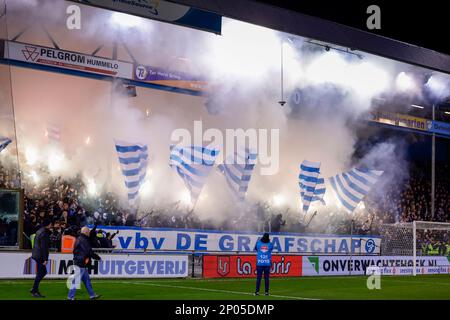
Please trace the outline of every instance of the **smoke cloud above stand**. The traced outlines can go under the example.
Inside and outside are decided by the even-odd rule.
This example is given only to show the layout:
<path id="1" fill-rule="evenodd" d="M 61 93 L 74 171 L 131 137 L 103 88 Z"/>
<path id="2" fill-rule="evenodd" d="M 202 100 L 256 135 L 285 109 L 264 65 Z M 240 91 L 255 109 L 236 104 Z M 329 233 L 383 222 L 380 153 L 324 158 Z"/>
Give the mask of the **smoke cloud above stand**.
<path id="1" fill-rule="evenodd" d="M 97 55 L 112 58 L 112 43 L 118 43 L 118 59 L 131 61 L 126 46 L 140 64 L 156 66 L 199 76 L 210 84 L 208 93 L 199 97 L 137 87 L 137 97 L 123 95 L 123 84 L 87 79 L 12 67 L 14 101 L 18 131 L 17 138 L 23 173 L 32 178 L 38 165 L 45 166 L 55 176 L 72 177 L 80 175 L 93 197 L 105 191 L 113 191 L 126 206 L 126 191 L 114 147 L 114 139 L 148 144 L 149 160 L 147 179 L 141 191 L 141 211 L 186 201 L 186 188 L 179 177 L 168 166 L 170 138 L 172 131 L 178 128 L 193 130 L 194 121 L 201 120 L 204 128 L 231 129 L 280 129 L 280 171 L 274 176 L 258 176 L 257 166 L 251 180 L 247 197 L 249 204 L 265 202 L 274 207 L 287 208 L 294 217 L 300 217 L 300 202 L 298 184 L 299 164 L 305 159 L 322 162 L 321 174 L 327 177 L 359 165 L 398 173 L 383 178 L 382 185 L 393 184 L 407 176 L 402 141 L 392 140 L 373 145 L 362 158 L 355 157 L 355 145 L 358 139 L 357 131 L 364 127 L 375 98 L 394 96 L 396 78 L 399 72 L 412 70 L 409 66 L 359 52 L 362 59 L 352 52 L 328 51 L 307 39 L 224 18 L 221 36 L 177 26 L 82 6 L 84 18 L 81 32 L 64 29 L 67 3 L 62 1 L 47 11 L 48 1 L 7 1 L 10 6 L 9 37 L 22 28 L 30 15 L 35 16 L 49 31 L 62 49 L 89 53 L 100 45 L 104 45 Z M 213 169 L 201 195 L 195 213 L 203 218 L 221 222 L 239 210 L 227 189 L 224 177 Z M 24 34 L 22 41 L 51 47 L 44 33 L 36 29 Z M 50 144 L 45 133 L 50 123 L 60 129 L 61 141 Z M 329 186 L 325 200 L 330 207 L 337 206 Z M 437 95 L 443 95 L 448 86 L 439 87 L 429 79 Z M 439 75 L 439 81 L 448 81 L 448 77 Z M 282 98 L 287 102 L 283 107 L 278 103 Z M 296 91 L 298 99 L 292 98 Z"/>

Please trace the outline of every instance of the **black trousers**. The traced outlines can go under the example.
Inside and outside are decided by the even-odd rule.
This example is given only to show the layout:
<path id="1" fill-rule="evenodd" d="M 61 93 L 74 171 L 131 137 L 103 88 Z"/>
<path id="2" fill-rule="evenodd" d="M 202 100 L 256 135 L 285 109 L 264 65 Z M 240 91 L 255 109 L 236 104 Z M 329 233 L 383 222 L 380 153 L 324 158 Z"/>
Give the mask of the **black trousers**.
<path id="1" fill-rule="evenodd" d="M 256 288 L 256 292 L 259 292 L 260 288 L 261 280 L 262 280 L 262 276 L 264 273 L 265 291 L 265 292 L 269 292 L 269 283 L 270 271 L 271 267 L 269 266 L 257 266 L 257 273 Z"/>
<path id="2" fill-rule="evenodd" d="M 39 292 L 39 285 L 41 281 L 45 276 L 47 273 L 47 269 L 45 265 L 43 265 L 43 261 L 36 261 L 37 267 L 37 271 L 32 290 L 32 293 L 36 293 Z"/>

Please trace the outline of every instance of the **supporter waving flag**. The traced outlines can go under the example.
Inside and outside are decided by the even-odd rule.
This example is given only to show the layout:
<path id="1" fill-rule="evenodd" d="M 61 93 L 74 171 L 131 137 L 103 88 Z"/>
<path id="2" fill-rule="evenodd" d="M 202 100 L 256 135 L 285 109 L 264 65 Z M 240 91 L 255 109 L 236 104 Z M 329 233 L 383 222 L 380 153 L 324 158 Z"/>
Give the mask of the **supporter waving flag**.
<path id="1" fill-rule="evenodd" d="M 218 169 L 224 174 L 227 183 L 230 189 L 233 194 L 239 201 L 244 201 L 248 187 L 255 164 L 257 156 L 257 153 L 248 149 L 246 149 L 239 152 L 235 152 L 234 155 L 230 155 L 226 158 L 225 163 L 218 166 Z"/>
<path id="2" fill-rule="evenodd" d="M 12 141 L 11 139 L 7 138 L 0 138 L 0 152 L 2 152 Z"/>
<path id="3" fill-rule="evenodd" d="M 322 202 L 321 203 L 321 204 L 326 205 L 326 204 L 323 198 L 326 191 L 325 180 L 319 173 L 316 186 L 314 190 L 314 194 L 311 199 L 311 202 L 318 201 Z M 304 191 L 301 191 L 301 195 L 303 198 Z"/>
<path id="4" fill-rule="evenodd" d="M 115 146 L 123 175 L 125 179 L 125 184 L 127 188 L 128 199 L 131 206 L 135 206 L 139 193 L 139 189 L 145 179 L 146 175 L 148 160 L 148 150 L 146 145 L 121 141 L 115 141 Z"/>
<path id="5" fill-rule="evenodd" d="M 321 162 L 312 162 L 304 159 L 300 166 L 299 183 L 300 191 L 300 195 L 302 200 L 304 213 L 306 214 L 308 210 L 310 205 L 312 201 L 322 200 L 325 190 L 324 179 L 320 177 L 320 170 Z"/>
<path id="6" fill-rule="evenodd" d="M 192 145 L 193 146 L 178 146 L 172 145 L 171 148 L 169 163 L 170 167 L 174 169 L 183 180 L 187 188 L 189 189 L 191 198 L 191 203 L 195 204 L 200 194 L 202 189 L 219 153 L 218 149 Z"/>
<path id="7" fill-rule="evenodd" d="M 383 173 L 383 171 L 370 170 L 362 168 L 355 168 L 347 172 L 339 174 L 329 178 L 329 181 L 333 189 L 338 200 L 348 212 L 353 212 L 360 202 L 369 192 L 371 188 L 375 185 L 379 178 Z"/>

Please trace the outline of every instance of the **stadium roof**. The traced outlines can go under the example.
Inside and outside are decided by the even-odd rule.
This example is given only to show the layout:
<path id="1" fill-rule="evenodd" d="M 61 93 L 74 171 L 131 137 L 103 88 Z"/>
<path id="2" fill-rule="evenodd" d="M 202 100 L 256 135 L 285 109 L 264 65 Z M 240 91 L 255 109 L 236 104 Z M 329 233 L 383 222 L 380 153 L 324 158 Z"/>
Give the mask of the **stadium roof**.
<path id="1" fill-rule="evenodd" d="M 169 0 L 173 2 L 188 5 L 220 14 L 224 16 L 243 21 L 264 26 L 273 29 L 305 37 L 360 50 L 384 57 L 442 72 L 450 73 L 450 56 L 428 49 L 384 37 L 357 29 L 282 8 L 254 1 L 244 0 L 229 0 L 225 1 L 213 0 Z"/>

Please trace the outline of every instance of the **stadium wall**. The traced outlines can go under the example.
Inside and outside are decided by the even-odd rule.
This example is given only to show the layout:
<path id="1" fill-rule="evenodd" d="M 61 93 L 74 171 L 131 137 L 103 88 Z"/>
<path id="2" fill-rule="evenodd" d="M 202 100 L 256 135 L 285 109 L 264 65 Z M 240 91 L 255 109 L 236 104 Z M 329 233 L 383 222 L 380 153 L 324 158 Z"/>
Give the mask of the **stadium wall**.
<path id="1" fill-rule="evenodd" d="M 339 256 L 285 255 L 275 254 L 273 258 L 271 273 L 273 277 L 329 276 L 339 276 L 366 275 L 367 267 L 380 267 L 379 272 L 383 275 L 412 275 L 412 265 L 413 257 L 409 256 Z M 189 260 L 190 254 L 101 254 L 102 260 L 93 262 L 89 270 L 91 278 L 185 278 L 191 275 Z M 204 254 L 201 262 L 202 274 L 203 278 L 251 278 L 256 276 L 256 256 L 248 254 L 241 255 L 237 254 Z M 0 252 L 0 279 L 27 279 L 34 278 L 36 271 L 36 264 L 31 258 L 31 253 L 21 252 Z M 416 271 L 418 275 L 435 274 L 450 274 L 450 257 L 436 256 L 417 257 L 417 267 Z M 52 254 L 47 265 L 48 278 L 59 279 L 66 279 L 71 274 L 72 254 Z"/>
<path id="2" fill-rule="evenodd" d="M 256 277 L 256 255 L 205 255 L 203 258 L 203 278 L 245 278 Z M 297 277 L 302 276 L 302 261 L 303 257 L 299 255 L 272 255 L 272 264 L 271 277 Z"/>
<path id="3" fill-rule="evenodd" d="M 89 270 L 92 278 L 183 278 L 188 276 L 189 266 L 188 255 L 153 255 L 101 254 L 102 260 L 98 261 L 94 261 Z M 0 252 L 0 278 L 34 278 L 36 273 L 36 265 L 35 261 L 31 259 L 31 253 L 15 252 Z M 49 259 L 47 266 L 48 278 L 67 278 L 71 272 L 70 268 L 73 264 L 73 254 L 55 254 L 51 253 Z"/>
<path id="4" fill-rule="evenodd" d="M 413 275 L 413 256 L 407 256 L 304 256 L 282 255 L 273 255 L 272 260 L 271 276 L 279 277 L 320 276 L 337 276 L 366 275 L 366 271 L 368 267 L 379 267 L 380 274 L 397 276 L 402 275 Z M 241 278 L 256 277 L 256 257 L 248 255 L 209 255 L 203 257 L 203 277 L 208 278 Z M 417 258 L 417 274 L 450 274 L 450 258 L 441 256 L 425 256 Z"/>
<path id="5" fill-rule="evenodd" d="M 379 267 L 380 273 L 384 275 L 413 275 L 413 256 L 355 256 L 351 257 L 347 256 L 303 256 L 302 276 L 323 276 L 346 275 L 366 275 L 366 267 Z M 450 274 L 450 258 L 442 256 L 424 256 L 416 258 L 417 264 L 417 274 Z"/>

